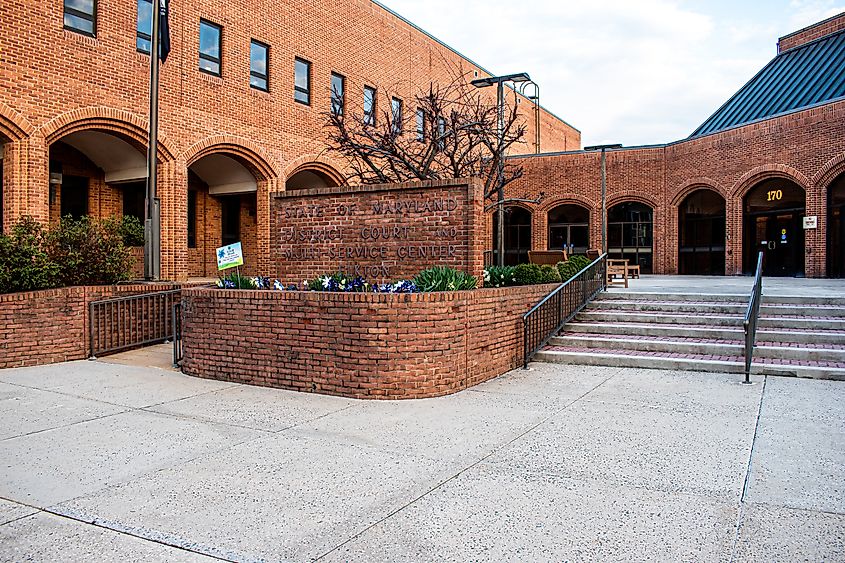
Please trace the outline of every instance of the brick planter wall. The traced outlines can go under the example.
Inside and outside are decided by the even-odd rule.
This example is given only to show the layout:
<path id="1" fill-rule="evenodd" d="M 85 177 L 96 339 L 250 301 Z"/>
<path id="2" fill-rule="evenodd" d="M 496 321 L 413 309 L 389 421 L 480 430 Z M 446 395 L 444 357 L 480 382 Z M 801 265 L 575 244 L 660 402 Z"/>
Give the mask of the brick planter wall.
<path id="1" fill-rule="evenodd" d="M 112 286 L 80 286 L 0 295 L 0 332 L 4 336 L 0 343 L 0 368 L 32 366 L 87 358 L 89 349 L 88 324 L 88 304 L 92 301 L 118 296 L 131 295 L 176 288 L 173 284 L 139 284 Z"/>
<path id="2" fill-rule="evenodd" d="M 522 315 L 556 286 L 542 285 L 457 292 L 402 295 L 183 289 L 183 373 L 199 377 L 358 398 L 404 399 L 440 396 L 465 389 L 520 366 L 523 352 Z"/>

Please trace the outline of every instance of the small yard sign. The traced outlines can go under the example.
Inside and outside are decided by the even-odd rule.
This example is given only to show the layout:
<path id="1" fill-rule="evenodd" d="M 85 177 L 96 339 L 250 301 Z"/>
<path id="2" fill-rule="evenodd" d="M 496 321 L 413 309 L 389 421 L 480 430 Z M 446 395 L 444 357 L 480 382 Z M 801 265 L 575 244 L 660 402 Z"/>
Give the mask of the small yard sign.
<path id="1" fill-rule="evenodd" d="M 216 253 L 217 258 L 218 270 L 222 270 L 243 265 L 243 256 L 241 242 L 238 242 L 233 244 L 217 248 Z"/>

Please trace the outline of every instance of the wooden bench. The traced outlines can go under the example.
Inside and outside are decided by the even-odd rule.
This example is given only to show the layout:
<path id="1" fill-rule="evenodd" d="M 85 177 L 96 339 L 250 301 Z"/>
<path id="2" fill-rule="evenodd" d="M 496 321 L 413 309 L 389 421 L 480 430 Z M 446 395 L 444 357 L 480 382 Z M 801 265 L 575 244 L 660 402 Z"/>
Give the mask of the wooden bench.
<path id="1" fill-rule="evenodd" d="M 608 285 L 624 285 L 625 288 L 628 288 L 628 259 L 607 259 L 607 281 Z"/>
<path id="2" fill-rule="evenodd" d="M 551 250 L 547 251 L 529 251 L 528 254 L 530 264 L 547 265 L 555 265 L 559 262 L 565 262 L 567 259 L 567 253 L 563 250 Z"/>

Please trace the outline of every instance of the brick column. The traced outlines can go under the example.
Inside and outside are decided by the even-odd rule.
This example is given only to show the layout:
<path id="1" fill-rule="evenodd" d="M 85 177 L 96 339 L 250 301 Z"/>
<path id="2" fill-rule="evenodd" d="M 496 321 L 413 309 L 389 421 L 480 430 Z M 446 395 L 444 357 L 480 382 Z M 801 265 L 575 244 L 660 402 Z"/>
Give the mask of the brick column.
<path id="1" fill-rule="evenodd" d="M 161 278 L 166 280 L 183 281 L 188 278 L 187 233 L 187 187 L 188 180 L 187 167 L 183 161 L 171 160 L 158 164 L 158 194 L 161 204 Z"/>
<path id="2" fill-rule="evenodd" d="M 46 224 L 49 220 L 49 183 L 48 152 L 42 138 L 28 138 L 4 144 L 3 173 L 3 194 L 4 224 L 6 229 L 25 215 L 31 215 L 37 220 Z"/>

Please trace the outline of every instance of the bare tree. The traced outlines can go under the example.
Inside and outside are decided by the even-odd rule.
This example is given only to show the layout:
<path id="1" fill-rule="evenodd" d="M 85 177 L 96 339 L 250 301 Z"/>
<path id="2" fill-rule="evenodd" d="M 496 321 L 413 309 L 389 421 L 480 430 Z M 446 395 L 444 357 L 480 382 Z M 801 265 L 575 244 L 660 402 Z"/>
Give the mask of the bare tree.
<path id="1" fill-rule="evenodd" d="M 391 103 L 377 115 L 360 105 L 342 108 L 335 103 L 326 115 L 328 151 L 344 155 L 350 166 L 349 180 L 366 184 L 399 182 L 475 176 L 484 180 L 485 197 L 490 198 L 498 190 L 497 175 L 500 155 L 506 155 L 516 144 L 523 143 L 526 130 L 523 118 L 518 113 L 516 104 L 504 103 L 502 136 L 497 135 L 497 106 L 468 83 L 462 73 L 445 86 L 433 83 L 415 95 L 411 104 L 403 102 L 398 111 Z M 522 167 L 505 160 L 504 166 L 504 184 L 508 183 L 522 176 Z"/>

